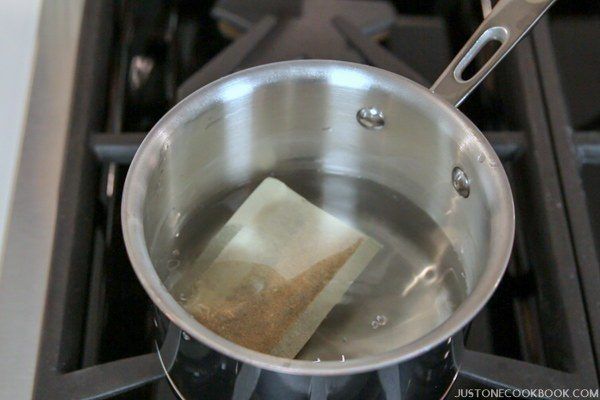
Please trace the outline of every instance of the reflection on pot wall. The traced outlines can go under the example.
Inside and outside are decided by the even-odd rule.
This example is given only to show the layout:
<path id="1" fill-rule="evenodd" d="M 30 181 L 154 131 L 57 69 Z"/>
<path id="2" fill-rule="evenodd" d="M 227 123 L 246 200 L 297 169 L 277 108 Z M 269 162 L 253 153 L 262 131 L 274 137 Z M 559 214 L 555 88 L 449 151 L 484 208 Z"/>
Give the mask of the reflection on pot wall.
<path id="1" fill-rule="evenodd" d="M 462 333 L 458 333 L 433 349 L 413 359 L 368 373 L 333 376 L 316 376 L 296 375 L 274 372 L 243 363 L 214 351 L 191 337 L 180 329 L 161 314 L 157 319 L 157 336 L 156 347 L 170 382 L 175 392 L 183 399 L 223 399 L 244 400 L 257 399 L 324 400 L 379 399 L 383 400 L 412 399 L 442 399 L 449 389 L 458 373 L 462 351 Z"/>

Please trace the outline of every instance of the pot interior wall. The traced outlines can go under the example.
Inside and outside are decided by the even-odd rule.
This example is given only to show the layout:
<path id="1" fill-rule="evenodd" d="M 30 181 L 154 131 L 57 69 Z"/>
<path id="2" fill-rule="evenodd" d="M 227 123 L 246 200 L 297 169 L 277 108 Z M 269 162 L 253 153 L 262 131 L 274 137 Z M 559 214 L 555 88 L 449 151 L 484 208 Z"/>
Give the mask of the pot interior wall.
<path id="1" fill-rule="evenodd" d="M 391 294 L 405 291 L 415 280 L 435 286 L 450 279 L 451 300 L 456 307 L 472 291 L 488 261 L 497 190 L 489 176 L 499 165 L 494 154 L 466 131 L 476 129 L 470 124 L 465 124 L 453 113 L 433 103 L 421 89 L 392 90 L 376 85 L 368 85 L 358 76 L 331 77 L 327 80 L 302 78 L 274 81 L 258 86 L 242 79 L 234 80 L 220 89 L 219 94 L 200 102 L 195 117 L 182 122 L 173 134 L 161 136 L 161 148 L 152 172 L 145 200 L 144 227 L 147 245 L 157 274 L 164 281 L 177 269 L 197 257 L 203 247 L 258 184 L 267 176 L 275 176 L 312 202 L 378 240 L 387 250 L 373 260 L 375 276 L 367 275 L 371 293 Z M 361 108 L 375 106 L 384 113 L 385 126 L 376 130 L 367 129 L 358 123 L 356 115 Z M 452 185 L 452 171 L 457 166 L 465 171 L 472 186 L 468 198 L 461 197 Z M 429 326 L 404 337 L 414 340 L 436 326 Z M 420 297 L 414 300 L 427 308 L 437 299 Z M 395 280 L 388 272 L 406 268 Z"/>

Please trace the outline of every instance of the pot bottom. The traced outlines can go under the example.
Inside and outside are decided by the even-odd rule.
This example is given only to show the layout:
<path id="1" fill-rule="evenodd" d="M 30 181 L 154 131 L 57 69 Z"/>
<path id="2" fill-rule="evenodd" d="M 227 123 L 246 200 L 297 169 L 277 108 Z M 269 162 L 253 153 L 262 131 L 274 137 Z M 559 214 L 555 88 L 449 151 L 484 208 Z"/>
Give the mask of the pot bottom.
<path id="1" fill-rule="evenodd" d="M 459 257 L 442 230 L 424 211 L 405 197 L 389 188 L 369 180 L 313 170 L 296 170 L 272 174 L 312 203 L 378 241 L 383 247 L 346 292 L 341 302 L 334 307 L 296 358 L 314 361 L 343 361 L 393 350 L 417 339 L 443 323 L 466 297 L 465 280 Z M 261 178 L 217 196 L 185 219 L 178 233 L 164 251 L 178 254 L 169 262 L 182 268 L 192 265 L 207 243 L 262 180 Z M 178 273 L 178 269 L 171 269 L 166 280 Z M 173 293 L 174 298 L 182 300 L 178 293 Z"/>
<path id="2" fill-rule="evenodd" d="M 178 397 L 185 400 L 201 399 L 205 400 L 222 399 L 247 400 L 253 399 L 270 400 L 286 399 L 299 400 L 356 400 L 371 399 L 384 400 L 443 399 L 450 391 L 458 375 L 462 348 L 462 337 L 460 333 L 433 349 L 416 358 L 394 365 L 367 373 L 336 376 L 314 376 L 294 375 L 279 373 L 242 363 L 218 353 L 191 338 L 174 325 L 170 323 L 161 347 L 156 343 L 157 353 L 169 384 Z"/>

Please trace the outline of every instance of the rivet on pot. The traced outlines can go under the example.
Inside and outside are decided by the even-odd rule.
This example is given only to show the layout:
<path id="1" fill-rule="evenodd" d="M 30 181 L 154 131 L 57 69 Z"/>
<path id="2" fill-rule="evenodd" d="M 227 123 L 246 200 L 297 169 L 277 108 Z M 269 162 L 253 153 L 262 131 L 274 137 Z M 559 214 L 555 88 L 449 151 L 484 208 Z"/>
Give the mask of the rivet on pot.
<path id="1" fill-rule="evenodd" d="M 385 122 L 384 115 L 382 111 L 375 107 L 364 107 L 359 110 L 356 115 L 357 121 L 365 128 L 374 130 L 383 128 Z"/>
<path id="2" fill-rule="evenodd" d="M 452 172 L 452 181 L 454 189 L 456 190 L 458 194 L 465 198 L 469 197 L 470 191 L 470 181 L 468 177 L 464 171 L 459 167 L 455 167 Z"/>

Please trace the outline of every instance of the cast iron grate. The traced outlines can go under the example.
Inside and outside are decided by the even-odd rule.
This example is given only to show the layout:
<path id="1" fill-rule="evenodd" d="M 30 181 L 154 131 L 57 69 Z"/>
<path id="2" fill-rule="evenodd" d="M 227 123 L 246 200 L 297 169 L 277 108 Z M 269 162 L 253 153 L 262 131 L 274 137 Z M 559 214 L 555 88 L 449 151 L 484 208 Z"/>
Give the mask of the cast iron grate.
<path id="1" fill-rule="evenodd" d="M 113 2 L 88 0 L 85 12 L 69 146 L 65 163 L 50 285 L 34 397 L 42 399 L 78 398 L 167 399 L 172 396 L 153 350 L 152 327 L 153 308 L 134 275 L 125 252 L 121 234 L 119 207 L 123 181 L 134 153 L 150 127 L 181 97 L 203 84 L 261 60 L 260 44 L 275 37 L 290 19 L 301 19 L 299 8 L 261 9 L 244 25 L 224 27 L 218 9 L 238 3 L 221 1 L 216 8 L 190 1 Z M 535 31 L 536 52 L 526 39 L 461 109 L 478 124 L 500 156 L 510 178 L 517 210 L 517 234 L 508 272 L 489 304 L 471 325 L 467 336 L 465 362 L 456 387 L 563 388 L 598 387 L 582 289 L 585 273 L 578 248 L 577 236 L 587 232 L 575 226 L 568 194 L 563 208 L 560 182 L 578 172 L 556 167 L 552 144 L 557 144 L 555 122 L 550 138 L 544 105 L 553 113 L 548 97 L 547 77 L 538 42 L 545 40 L 543 28 Z M 373 32 L 343 13 L 334 13 L 329 28 L 345 42 L 346 52 L 360 61 L 407 75 L 429 85 L 479 22 L 481 7 L 477 1 L 431 1 L 415 3 L 395 2 L 399 13 Z M 584 159 L 598 159 L 597 133 L 573 136 Z M 553 96 L 562 97 L 563 93 L 554 88 Z M 577 251 L 569 246 L 572 237 Z"/>
<path id="2" fill-rule="evenodd" d="M 600 280 L 600 149 L 600 104 L 597 93 L 600 89 L 600 71 L 597 67 L 600 62 L 600 49 L 596 43 L 600 33 L 600 4 L 594 1 L 578 0 L 564 4 L 551 12 L 550 16 L 543 19 L 533 36 L 538 65 L 544 67 L 539 69 L 546 109 L 565 201 L 566 212 L 570 225 L 570 232 L 584 296 L 595 354 L 596 366 L 600 365 Z"/>

